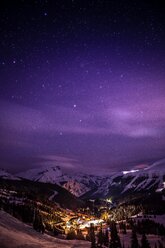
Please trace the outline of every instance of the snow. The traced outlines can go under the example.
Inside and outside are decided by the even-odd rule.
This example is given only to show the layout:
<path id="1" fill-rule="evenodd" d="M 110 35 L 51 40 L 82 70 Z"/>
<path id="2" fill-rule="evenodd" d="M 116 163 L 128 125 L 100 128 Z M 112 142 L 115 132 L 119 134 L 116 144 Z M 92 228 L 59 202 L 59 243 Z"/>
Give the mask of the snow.
<path id="1" fill-rule="evenodd" d="M 58 193 L 57 191 L 53 191 L 55 192 L 48 198 L 51 202 L 53 199 Z"/>
<path id="2" fill-rule="evenodd" d="M 133 220 L 139 221 L 137 220 L 144 220 L 149 219 L 155 222 L 156 223 L 163 224 L 165 227 L 165 215 L 145 215 L 145 216 L 144 218 L 143 214 L 139 214 L 141 215 L 136 215 L 131 217 L 135 219 Z M 140 219 L 139 218 L 140 216 Z"/>
<path id="3" fill-rule="evenodd" d="M 67 189 L 73 194 L 78 197 L 84 194 L 91 189 L 91 185 L 98 185 L 101 180 L 101 177 L 88 175 L 80 173 L 78 174 L 73 174 L 75 173 L 69 174 L 64 174 L 59 166 L 47 166 L 49 167 L 44 167 L 33 169 L 23 172 L 17 174 L 17 176 L 31 180 L 36 181 L 47 183 L 55 183 L 60 185 Z"/>
<path id="4" fill-rule="evenodd" d="M 90 189 L 81 183 L 78 182 L 74 180 L 70 180 L 64 184 L 63 187 L 69 191 L 74 195 L 78 197 L 79 197 L 89 191 Z"/>
<path id="5" fill-rule="evenodd" d="M 126 173 L 120 172 L 105 176 L 88 175 L 81 173 L 63 173 L 60 167 L 56 165 L 52 165 L 45 167 L 41 167 L 36 169 L 32 169 L 25 172 L 19 173 L 18 176 L 29 179 L 35 181 L 54 183 L 58 184 L 68 190 L 73 194 L 78 197 L 79 197 L 86 193 L 91 191 L 93 195 L 89 195 L 95 197 L 100 196 L 105 197 L 109 196 L 111 187 L 118 187 L 121 183 L 120 187 L 121 189 L 121 193 L 125 193 L 129 190 L 134 191 L 139 191 L 144 189 L 149 191 L 154 185 L 156 192 L 161 192 L 165 188 L 163 180 L 163 175 L 165 175 L 165 159 L 156 162 L 144 169 L 138 170 L 134 170 L 126 171 Z M 122 188 L 122 179 L 127 179 L 128 177 L 132 177 L 131 182 L 129 179 L 127 184 Z M 114 179 L 120 177 L 121 177 L 121 180 L 116 182 Z M 94 188 L 94 192 L 92 191 Z"/>
<path id="6" fill-rule="evenodd" d="M 148 190 L 152 187 L 158 184 L 158 189 L 157 187 L 156 192 L 160 192 L 161 191 L 165 188 L 164 185 L 163 179 L 163 175 L 165 175 L 165 159 L 163 159 L 156 162 L 144 169 L 136 171 L 129 171 L 129 173 L 124 174 L 124 177 L 131 176 L 129 175 L 133 176 L 133 178 L 129 184 L 125 187 L 122 193 L 126 192 L 127 190 L 132 189 L 136 191 L 139 190 L 137 191 L 144 189 Z M 144 178 L 140 183 L 136 184 L 135 183 L 136 179 L 140 178 L 144 177 Z"/>
<path id="7" fill-rule="evenodd" d="M 105 196 L 109 193 L 109 186 L 113 184 L 112 182 L 112 178 L 105 178 L 105 180 L 103 180 L 101 184 L 98 188 L 98 190 L 93 194 L 95 195 L 99 194 Z"/>
<path id="8" fill-rule="evenodd" d="M 126 184 L 126 186 L 122 192 L 123 193 L 129 189 L 134 188 L 135 187 L 134 182 L 136 181 L 137 177 L 136 175 L 127 186 Z"/>
<path id="9" fill-rule="evenodd" d="M 25 224 L 3 211 L 0 211 L 0 247 L 7 248 L 19 248 L 23 247 L 30 248 L 80 248 L 86 248 L 90 247 L 90 243 L 86 241 L 80 241 L 76 240 L 70 241 L 58 239 L 52 236 L 46 235 L 48 234 L 43 234 L 39 233 L 32 229 L 32 227 Z M 124 243 L 126 247 L 130 245 L 131 235 L 131 230 L 127 230 L 127 234 L 124 234 L 120 233 L 120 237 L 122 245 Z M 161 237 L 160 237 L 156 235 L 147 235 L 147 237 L 151 245 L 151 248 L 153 248 L 156 242 L 157 244 L 158 240 L 160 240 L 164 243 L 165 241 L 161 240 Z M 165 216 L 156 216 L 156 221 L 161 222 L 164 217 Z M 141 235 L 137 235 L 138 236 L 139 244 L 141 240 Z"/>
<path id="10" fill-rule="evenodd" d="M 90 243 L 86 241 L 82 241 L 74 240 L 73 241 L 61 240 L 51 236 L 44 234 L 39 233 L 32 229 L 32 227 L 25 224 L 16 219 L 3 211 L 0 211 L 0 247 L 7 248 L 19 248 L 23 247 L 30 248 L 79 248 L 86 248 L 90 247 Z"/>
<path id="11" fill-rule="evenodd" d="M 162 224 L 165 226 L 165 215 L 156 215 L 155 223 L 156 222 Z"/>
<path id="12" fill-rule="evenodd" d="M 30 180 L 43 182 L 48 183 L 48 182 L 52 183 L 56 183 L 57 178 L 62 176 L 62 172 L 59 166 L 47 166 L 49 167 L 39 168 L 31 169 L 27 171 L 20 173 L 17 174 L 17 176 L 25 178 Z"/>
<path id="13" fill-rule="evenodd" d="M 13 175 L 2 169 L 0 169 L 0 178 L 14 180 L 19 180 L 21 179 Z"/>
<path id="14" fill-rule="evenodd" d="M 131 230 L 127 230 L 127 234 L 123 234 L 121 233 L 119 234 L 122 246 L 124 243 L 125 247 L 130 247 L 130 244 L 132 232 Z M 165 240 L 164 242 L 163 237 L 161 238 L 160 236 L 154 235 L 148 234 L 150 235 L 146 235 L 151 247 L 152 248 L 156 247 L 155 246 L 155 244 L 156 242 L 158 246 L 158 241 L 160 241 L 164 244 L 165 244 Z M 141 244 L 141 241 L 142 235 L 137 234 L 137 236 L 139 244 Z"/>
<path id="15" fill-rule="evenodd" d="M 155 162 L 151 165 L 144 169 L 144 170 L 148 171 L 152 173 L 161 174 L 165 174 L 165 159 L 161 159 L 161 160 Z"/>

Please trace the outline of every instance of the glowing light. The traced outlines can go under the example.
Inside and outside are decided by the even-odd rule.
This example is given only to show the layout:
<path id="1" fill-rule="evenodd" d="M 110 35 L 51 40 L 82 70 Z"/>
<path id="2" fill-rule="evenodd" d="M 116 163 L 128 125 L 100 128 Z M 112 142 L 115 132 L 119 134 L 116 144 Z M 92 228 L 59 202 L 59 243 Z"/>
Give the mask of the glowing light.
<path id="1" fill-rule="evenodd" d="M 105 200 L 109 203 L 112 203 L 112 199 L 110 198 L 109 198 Z"/>
<path id="2" fill-rule="evenodd" d="M 85 222 L 81 225 L 80 224 L 80 229 L 83 229 L 87 227 L 90 227 L 91 224 L 95 225 L 99 225 L 99 224 L 104 222 L 104 220 L 100 219 L 96 220 L 92 220 Z"/>
<path id="3" fill-rule="evenodd" d="M 123 171 L 124 176 L 125 174 L 138 172 L 140 170 L 130 170 L 128 171 Z"/>

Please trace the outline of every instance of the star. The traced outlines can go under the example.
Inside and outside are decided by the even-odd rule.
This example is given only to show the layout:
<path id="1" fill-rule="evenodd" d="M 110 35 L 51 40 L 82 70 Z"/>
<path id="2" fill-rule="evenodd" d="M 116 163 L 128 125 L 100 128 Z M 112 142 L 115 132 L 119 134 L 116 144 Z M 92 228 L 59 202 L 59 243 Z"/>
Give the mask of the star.
<path id="1" fill-rule="evenodd" d="M 75 108 L 78 106 L 75 104 L 72 106 Z"/>

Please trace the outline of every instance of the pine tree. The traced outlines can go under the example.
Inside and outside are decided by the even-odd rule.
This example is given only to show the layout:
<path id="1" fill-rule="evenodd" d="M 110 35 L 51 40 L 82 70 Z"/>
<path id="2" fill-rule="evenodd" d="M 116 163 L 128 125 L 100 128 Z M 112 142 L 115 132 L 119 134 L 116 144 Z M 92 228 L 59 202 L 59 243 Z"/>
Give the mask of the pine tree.
<path id="1" fill-rule="evenodd" d="M 71 240 L 76 239 L 76 234 L 74 229 L 72 227 L 67 234 L 66 239 Z"/>
<path id="2" fill-rule="evenodd" d="M 143 233 L 141 241 L 141 248 L 151 248 L 147 238 L 145 234 L 146 233 Z"/>
<path id="3" fill-rule="evenodd" d="M 103 234 L 104 236 L 102 229 L 102 225 L 101 225 L 98 235 L 98 247 L 100 247 L 101 248 L 103 244 L 103 238 L 104 240 Z"/>
<path id="4" fill-rule="evenodd" d="M 126 228 L 126 224 L 124 222 L 123 225 L 123 234 L 126 234 L 127 232 Z"/>
<path id="5" fill-rule="evenodd" d="M 39 215 L 39 211 L 35 210 L 33 224 L 33 228 L 38 231 L 40 232 L 42 229 L 42 218 L 40 214 Z"/>
<path id="6" fill-rule="evenodd" d="M 137 236 L 135 229 L 134 227 L 132 230 L 131 244 L 131 248 L 138 248 L 139 246 Z"/>
<path id="7" fill-rule="evenodd" d="M 91 223 L 89 231 L 89 235 L 91 243 L 91 248 L 96 248 L 96 242 L 95 238 L 94 225 L 92 224 Z"/>
<path id="8" fill-rule="evenodd" d="M 159 247 L 158 245 L 159 248 L 164 248 L 163 244 L 159 241 L 158 242 Z"/>
<path id="9" fill-rule="evenodd" d="M 156 242 L 154 248 L 157 248 L 157 245 Z"/>
<path id="10" fill-rule="evenodd" d="M 33 227 L 36 231 L 38 228 L 38 219 L 36 215 L 35 215 L 33 223 Z"/>
<path id="11" fill-rule="evenodd" d="M 103 242 L 106 247 L 108 247 L 109 243 L 109 232 L 107 228 L 106 231 L 104 235 L 104 241 Z"/>
<path id="12" fill-rule="evenodd" d="M 111 235 L 110 244 L 109 248 L 121 248 L 121 245 L 120 238 L 119 238 L 116 226 L 116 223 L 115 222 L 111 222 L 110 227 L 111 231 Z"/>
<path id="13" fill-rule="evenodd" d="M 85 239 L 88 241 L 90 241 L 90 237 L 88 232 Z"/>
<path id="14" fill-rule="evenodd" d="M 84 240 L 84 237 L 82 233 L 81 229 L 78 229 L 77 234 L 77 239 L 80 240 Z"/>

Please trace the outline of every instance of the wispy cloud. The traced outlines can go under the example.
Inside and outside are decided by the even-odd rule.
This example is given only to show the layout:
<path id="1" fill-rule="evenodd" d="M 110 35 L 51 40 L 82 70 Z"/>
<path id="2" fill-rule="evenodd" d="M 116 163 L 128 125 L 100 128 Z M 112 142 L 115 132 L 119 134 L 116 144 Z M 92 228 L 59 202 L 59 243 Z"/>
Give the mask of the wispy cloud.
<path id="1" fill-rule="evenodd" d="M 44 154 L 46 155 L 40 155 L 35 157 L 34 167 L 35 166 L 39 166 L 48 167 L 53 165 L 63 167 L 61 168 L 70 169 L 77 169 L 82 166 L 81 165 L 77 159 L 68 157 L 69 156 L 63 156 L 48 154 Z"/>
<path id="2" fill-rule="evenodd" d="M 152 100 L 146 102 L 136 103 L 131 106 L 121 106 L 113 108 L 109 108 L 105 113 L 105 118 L 107 117 L 109 122 L 112 126 L 112 132 L 119 134 L 128 136 L 133 137 L 156 137 L 161 135 L 164 134 L 165 114 L 165 101 L 164 97 L 159 99 L 150 99 Z"/>
<path id="3" fill-rule="evenodd" d="M 11 131 L 14 130 L 21 133 L 32 134 L 36 133 L 43 134 L 64 133 L 87 134 L 94 134 L 99 135 L 114 134 L 132 137 L 155 137 L 164 134 L 165 114 L 165 98 L 159 99 L 151 99 L 150 102 L 146 102 L 136 103 L 131 106 L 123 106 L 117 105 L 112 107 L 108 105 L 105 109 L 99 108 L 94 111 L 90 112 L 81 111 L 79 108 L 56 106 L 46 105 L 39 109 L 35 109 L 15 104 L 6 103 L 6 102 L 1 103 L 1 128 Z"/>
<path id="4" fill-rule="evenodd" d="M 70 156 L 62 156 L 58 155 L 50 154 L 45 153 L 44 155 L 39 154 L 34 157 L 32 156 L 23 158 L 23 159 L 18 162 L 21 163 L 26 164 L 26 168 L 23 169 L 25 170 L 30 167 L 35 168 L 41 167 L 44 168 L 48 168 L 54 166 L 59 166 L 64 172 L 74 170 L 74 171 L 78 170 L 82 170 L 83 166 L 78 159 L 69 157 Z"/>

